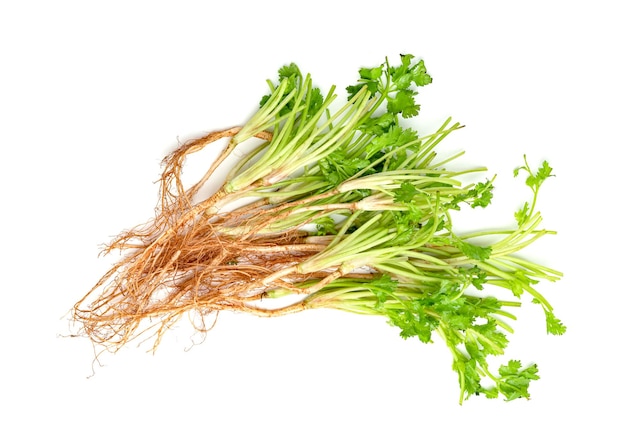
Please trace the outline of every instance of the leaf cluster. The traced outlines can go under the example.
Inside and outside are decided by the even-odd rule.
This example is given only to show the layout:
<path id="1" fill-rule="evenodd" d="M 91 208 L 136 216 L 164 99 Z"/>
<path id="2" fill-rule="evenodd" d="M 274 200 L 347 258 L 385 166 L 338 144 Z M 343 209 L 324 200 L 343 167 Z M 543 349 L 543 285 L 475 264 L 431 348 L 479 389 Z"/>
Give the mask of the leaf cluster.
<path id="1" fill-rule="evenodd" d="M 553 176 L 551 167 L 545 161 L 536 172 L 531 170 L 524 156 L 524 165 L 513 171 L 516 177 L 523 171 L 529 174 L 525 182 L 534 195 L 515 213 L 519 229 L 506 232 L 479 232 L 478 236 L 506 234 L 500 241 L 488 246 L 475 243 L 471 235 L 462 237 L 455 234 L 450 211 L 460 211 L 463 203 L 472 208 L 485 208 L 492 202 L 495 178 L 464 187 L 453 172 L 446 171 L 444 163 L 435 163 L 435 146 L 451 131 L 461 126 L 446 122 L 437 133 L 424 138 L 401 121 L 419 115 L 420 107 L 416 101 L 418 89 L 433 82 L 423 62 L 406 53 L 400 56 L 400 64 L 393 66 L 387 58 L 382 65 L 360 69 L 358 83 L 347 87 L 348 102 L 365 93 L 374 104 L 354 125 L 352 136 L 316 162 L 306 175 L 319 181 L 319 188 L 309 196 L 336 191 L 331 201 L 319 206 L 319 213 L 327 213 L 331 202 L 336 215 L 346 218 L 343 224 L 325 214 L 314 220 L 317 236 L 334 236 L 329 249 L 312 257 L 303 267 L 305 271 L 339 268 L 343 271 L 365 266 L 375 272 L 371 279 L 334 281 L 314 291 L 305 301 L 313 307 L 321 305 L 361 313 L 380 315 L 399 330 L 402 338 L 416 338 L 425 343 L 432 343 L 434 335 L 441 336 L 453 354 L 453 371 L 458 374 L 462 400 L 476 394 L 492 398 L 501 395 L 507 400 L 529 397 L 528 388 L 531 381 L 538 379 L 536 364 L 524 368 L 518 360 L 511 360 L 494 373 L 489 369 L 490 357 L 504 355 L 512 327 L 503 320 L 516 318 L 507 308 L 518 307 L 521 302 L 476 295 L 487 286 L 502 287 L 519 300 L 528 292 L 544 309 L 549 334 L 562 334 L 566 328 L 554 315 L 548 301 L 534 288 L 540 279 L 555 281 L 561 274 L 528 261 L 518 262 L 509 256 L 546 232 L 537 230 L 534 216 L 538 190 L 547 178 Z M 280 76 L 299 77 L 298 70 L 286 67 Z"/>
<path id="2" fill-rule="evenodd" d="M 489 369 L 490 358 L 504 354 L 512 328 L 505 320 L 515 320 L 508 308 L 518 307 L 521 303 L 476 294 L 490 285 L 506 289 L 518 300 L 527 293 L 545 310 L 547 331 L 552 334 L 562 334 L 566 328 L 554 315 L 551 306 L 535 287 L 542 280 L 558 280 L 559 273 L 527 261 L 518 261 L 510 256 L 547 231 L 538 229 L 535 209 L 538 192 L 545 180 L 554 174 L 546 161 L 534 172 L 524 156 L 524 165 L 514 170 L 514 176 L 526 172 L 526 185 L 532 190 L 532 199 L 515 212 L 518 228 L 505 232 L 479 232 L 476 236 L 503 235 L 498 242 L 487 246 L 476 243 L 472 235 L 460 236 L 455 233 L 450 211 L 461 211 L 462 203 L 474 209 L 491 205 L 495 178 L 464 186 L 458 175 L 445 169 L 445 163 L 435 163 L 435 146 L 460 125 L 446 122 L 435 134 L 423 137 L 401 120 L 416 117 L 421 109 L 416 100 L 419 88 L 433 82 L 423 61 L 404 53 L 396 66 L 387 60 L 378 66 L 360 69 L 358 82 L 346 88 L 349 103 L 365 93 L 373 105 L 353 124 L 351 136 L 322 157 L 306 173 L 309 179 L 314 178 L 319 186 L 308 194 L 320 216 L 311 221 L 316 224 L 315 236 L 334 237 L 328 248 L 301 265 L 304 272 L 335 268 L 348 272 L 363 266 L 374 272 L 371 279 L 335 281 L 318 288 L 304 301 L 310 304 L 384 316 L 391 325 L 399 328 L 401 338 L 416 338 L 425 343 L 431 343 L 435 335 L 440 336 L 452 352 L 454 369 L 458 375 L 462 399 L 479 393 L 491 398 L 501 395 L 507 400 L 528 396 L 529 383 L 538 378 L 535 365 L 523 368 L 518 360 L 511 360 L 495 373 Z M 289 78 L 297 89 L 300 71 L 288 65 L 279 74 L 279 80 Z M 312 218 L 297 205 L 298 217 Z M 340 219 L 332 219 L 328 213 L 331 206 Z"/>
<path id="3" fill-rule="evenodd" d="M 401 58 L 401 63 L 397 66 L 391 66 L 388 60 L 379 66 L 370 68 L 362 68 L 359 72 L 360 78 L 357 84 L 347 87 L 348 98 L 351 98 L 363 88 L 372 94 L 379 94 L 386 99 L 386 111 L 390 116 L 401 115 L 404 119 L 419 115 L 420 107 L 416 102 L 417 88 L 430 84 L 432 80 L 431 76 L 427 73 L 424 61 L 413 62 L 414 56 L 410 54 L 403 54 Z"/>

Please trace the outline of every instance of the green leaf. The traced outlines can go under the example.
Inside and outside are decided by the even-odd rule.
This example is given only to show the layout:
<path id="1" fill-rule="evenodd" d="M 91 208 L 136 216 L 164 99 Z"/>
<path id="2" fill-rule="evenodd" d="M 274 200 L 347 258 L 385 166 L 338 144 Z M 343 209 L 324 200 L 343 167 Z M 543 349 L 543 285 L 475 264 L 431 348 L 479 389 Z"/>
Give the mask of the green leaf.
<path id="1" fill-rule="evenodd" d="M 414 204 L 408 203 L 404 211 L 389 211 L 394 221 L 397 236 L 386 245 L 389 246 L 400 247 L 411 243 L 415 238 L 419 236 L 420 232 L 423 228 L 421 221 L 423 217 L 423 212 L 416 206 Z"/>
<path id="2" fill-rule="evenodd" d="M 559 335 L 563 335 L 566 331 L 566 326 L 557 318 L 552 311 L 545 310 L 547 330 L 548 334 Z"/>
<path id="3" fill-rule="evenodd" d="M 483 286 L 487 280 L 487 273 L 478 267 L 474 265 L 473 267 L 465 270 L 465 271 L 474 287 L 479 290 L 483 290 Z"/>
<path id="4" fill-rule="evenodd" d="M 519 227 L 522 227 L 525 222 L 527 221 L 530 216 L 529 214 L 530 210 L 528 201 L 527 203 L 526 201 L 523 206 L 519 210 L 515 212 L 515 218 Z"/>
<path id="5" fill-rule="evenodd" d="M 312 222 L 316 225 L 316 231 L 315 235 L 320 236 L 332 234 L 333 235 L 337 234 L 337 230 L 335 221 L 329 216 L 324 216 Z"/>
<path id="6" fill-rule="evenodd" d="M 508 283 L 510 289 L 515 297 L 520 298 L 522 295 L 524 291 L 523 284 L 516 280 L 509 280 Z"/>
<path id="7" fill-rule="evenodd" d="M 424 86 L 430 84 L 432 81 L 432 77 L 428 74 L 423 60 L 421 60 L 410 69 L 411 79 L 416 86 Z"/>
<path id="8" fill-rule="evenodd" d="M 479 394 L 482 390 L 480 382 L 480 375 L 477 368 L 477 363 L 475 359 L 459 355 L 453 362 L 452 368 L 457 372 L 459 379 L 459 384 L 462 390 L 463 396 L 466 399 L 473 395 Z"/>
<path id="9" fill-rule="evenodd" d="M 295 89 L 301 87 L 302 76 L 298 66 L 294 63 L 282 66 L 278 71 L 278 78 L 280 83 L 287 79 L 287 87 L 283 94 L 285 96 L 292 92 Z M 279 115 L 284 115 L 293 110 L 296 105 L 293 97 L 287 105 L 280 110 Z M 261 98 L 260 105 L 261 107 L 268 101 L 271 95 L 266 95 Z"/>
<path id="10" fill-rule="evenodd" d="M 493 184 L 490 182 L 479 182 L 470 192 L 469 198 L 473 198 L 473 201 L 471 201 L 471 207 L 473 208 L 480 207 L 485 208 L 490 204 L 493 197 Z"/>
<path id="11" fill-rule="evenodd" d="M 547 161 L 543 161 L 542 165 L 541 166 L 538 170 L 536 174 L 536 178 L 541 182 L 545 181 L 548 177 L 552 177 L 553 175 L 551 174 L 552 170 L 552 167 L 550 167 Z"/>
<path id="12" fill-rule="evenodd" d="M 464 255 L 471 259 L 480 261 L 484 261 L 488 259 L 491 253 L 492 248 L 479 246 L 460 240 L 458 240 L 455 244 L 461 251 Z"/>
<path id="13" fill-rule="evenodd" d="M 379 277 L 368 282 L 365 286 L 377 297 L 377 302 L 375 306 L 376 310 L 384 312 L 383 304 L 390 298 L 395 298 L 394 293 L 398 285 L 398 281 L 391 278 L 389 274 L 384 274 Z"/>
<path id="14" fill-rule="evenodd" d="M 307 113 L 307 117 L 311 117 L 315 115 L 319 111 L 323 104 L 324 100 L 323 96 L 319 88 L 313 88 L 311 91 L 311 98 L 309 106 Z"/>
<path id="15" fill-rule="evenodd" d="M 270 99 L 271 95 L 269 94 L 263 96 L 259 103 L 260 108 L 261 107 Z"/>
<path id="16" fill-rule="evenodd" d="M 401 114 L 405 118 L 409 118 L 418 115 L 420 108 L 420 106 L 415 103 L 414 95 L 415 93 L 409 90 L 401 90 L 396 94 L 394 98 L 388 98 L 387 105 L 387 112 L 394 114 Z"/>
<path id="17" fill-rule="evenodd" d="M 348 95 L 347 99 L 350 100 L 363 88 L 364 84 L 357 84 L 350 86 L 346 87 L 346 92 L 347 90 Z"/>
<path id="18" fill-rule="evenodd" d="M 383 291 L 387 293 L 391 293 L 395 291 L 398 285 L 398 281 L 394 279 L 393 280 L 389 274 L 384 274 L 371 281 L 368 284 L 372 290 Z"/>
<path id="19" fill-rule="evenodd" d="M 279 80 L 281 81 L 284 79 L 292 77 L 300 77 L 301 73 L 298 67 L 295 63 L 291 63 L 291 64 L 281 67 L 278 72 L 279 76 Z"/>
<path id="20" fill-rule="evenodd" d="M 525 171 L 529 174 L 526 180 L 527 187 L 528 185 L 533 191 L 536 194 L 539 188 L 547 178 L 555 176 L 552 173 L 552 168 L 547 161 L 544 161 L 535 173 L 533 173 L 526 159 L 526 155 L 524 157 L 525 164 L 523 166 L 515 168 L 513 172 L 515 178 L 518 176 L 520 171 Z"/>
<path id="21" fill-rule="evenodd" d="M 380 78 L 383 72 L 383 67 L 382 65 L 377 67 L 371 68 L 363 68 L 359 70 L 359 74 L 362 80 L 376 80 Z"/>
<path id="22" fill-rule="evenodd" d="M 496 311 L 500 310 L 502 308 L 502 304 L 497 298 L 493 297 L 485 297 L 483 298 L 478 298 L 478 301 L 474 305 L 474 312 L 477 317 L 487 317 Z"/>
<path id="23" fill-rule="evenodd" d="M 318 161 L 318 165 L 322 174 L 327 182 L 332 186 L 336 186 L 357 173 L 369 165 L 369 161 L 363 158 L 350 156 L 343 149 L 337 149 L 325 158 Z"/>
<path id="24" fill-rule="evenodd" d="M 411 63 L 414 56 L 410 54 L 401 55 L 401 66 L 390 68 L 390 72 L 393 82 L 399 90 L 410 88 L 412 82 L 416 86 L 424 86 L 432 82 L 432 78 L 427 73 L 423 60 L 418 61 L 417 63 L 411 66 Z"/>
<path id="25" fill-rule="evenodd" d="M 479 345 L 477 339 L 467 337 L 465 341 L 464 345 L 467 352 L 469 356 L 479 364 L 486 365 L 486 356 L 484 352 Z"/>
<path id="26" fill-rule="evenodd" d="M 515 360 L 510 360 L 507 364 L 500 367 L 499 370 L 500 377 L 497 382 L 498 389 L 506 398 L 506 400 L 512 400 L 523 397 L 528 399 L 530 395 L 528 391 L 530 381 L 539 379 L 537 365 L 534 364 L 522 369 L 521 361 Z"/>
<path id="27" fill-rule="evenodd" d="M 359 130 L 365 133 L 370 134 L 376 135 L 380 136 L 388 132 L 393 125 L 397 123 L 397 119 L 393 114 L 389 113 L 385 113 L 377 117 L 369 119 L 359 126 Z"/>
<path id="28" fill-rule="evenodd" d="M 508 340 L 505 334 L 499 331 L 494 319 L 490 317 L 487 323 L 480 325 L 476 325 L 471 328 L 481 335 L 480 342 L 483 347 L 484 352 L 489 355 L 501 355 L 508 344 Z"/>
<path id="29" fill-rule="evenodd" d="M 544 161 L 541 166 L 535 174 L 529 175 L 525 183 L 532 188 L 538 189 L 545 180 L 551 176 L 552 169 L 546 161 Z"/>
<path id="30" fill-rule="evenodd" d="M 493 197 L 493 185 L 491 181 L 484 182 L 481 182 L 475 185 L 475 186 L 465 193 L 456 195 L 451 203 L 449 207 L 453 209 L 460 210 L 458 204 L 462 202 L 469 204 L 473 208 L 481 207 L 485 208 L 490 204 Z"/>
<path id="31" fill-rule="evenodd" d="M 352 99 L 365 85 L 371 94 L 375 94 L 379 92 L 381 88 L 381 84 L 378 79 L 383 75 L 383 70 L 382 66 L 371 68 L 361 68 L 359 71 L 360 78 L 357 84 L 347 87 L 346 90 L 348 93 L 348 100 Z"/>
<path id="32" fill-rule="evenodd" d="M 407 149 L 415 149 L 419 147 L 419 140 L 417 140 L 417 133 L 411 129 L 404 129 L 396 124 L 392 124 L 386 129 L 373 127 L 369 129 L 377 132 L 375 137 L 366 145 L 365 149 L 366 153 L 365 157 L 372 161 L 384 155 L 389 151 L 405 146 L 405 148 L 397 151 L 388 163 L 390 163 L 385 170 L 394 170 L 402 161 L 406 160 L 407 154 Z M 394 115 L 388 114 L 383 115 L 391 117 Z M 382 165 L 377 168 L 382 170 Z"/>
<path id="33" fill-rule="evenodd" d="M 400 186 L 400 187 L 393 192 L 394 196 L 394 202 L 410 203 L 415 195 L 419 194 L 419 191 L 414 185 L 407 181 L 404 181 Z"/>
<path id="34" fill-rule="evenodd" d="M 367 144 L 366 148 L 367 158 L 372 158 L 375 154 L 384 153 L 388 149 L 395 147 L 402 133 L 402 129 L 397 126 L 393 125 L 382 133 L 375 137 Z"/>
<path id="35" fill-rule="evenodd" d="M 400 336 L 405 339 L 416 336 L 424 343 L 428 343 L 431 341 L 432 331 L 438 326 L 438 321 L 432 317 L 419 312 L 414 312 L 408 309 L 399 310 L 391 309 L 387 309 L 386 313 L 389 319 L 389 323 L 401 329 Z"/>
<path id="36" fill-rule="evenodd" d="M 484 395 L 489 399 L 494 399 L 498 397 L 499 396 L 499 392 L 497 388 L 498 387 L 491 387 L 489 388 L 482 388 L 481 390 Z"/>

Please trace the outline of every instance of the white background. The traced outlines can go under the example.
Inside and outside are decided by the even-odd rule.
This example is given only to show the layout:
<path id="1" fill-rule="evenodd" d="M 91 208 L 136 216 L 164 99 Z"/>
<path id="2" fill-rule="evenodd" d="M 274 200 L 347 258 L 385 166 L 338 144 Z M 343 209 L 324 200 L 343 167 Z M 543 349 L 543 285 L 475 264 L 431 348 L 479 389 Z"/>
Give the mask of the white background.
<path id="1" fill-rule="evenodd" d="M 2 213 L 2 323 L 0 327 L 1 445 L 88 445 L 341 446 L 432 445 L 624 445 L 623 324 L 624 307 L 623 274 L 622 164 L 624 149 L 624 29 L 619 2 L 597 1 L 450 2 L 394 1 L 229 2 L 3 1 L 0 6 L 0 121 Z M 476 398 L 458 406 L 458 387 L 447 350 L 440 342 L 426 347 L 417 340 L 404 341 L 382 320 L 326 310 L 273 319 L 223 314 L 204 343 L 191 349 L 186 331 L 172 332 L 156 355 L 145 353 L 147 346 L 130 346 L 114 356 L 105 356 L 92 377 L 93 346 L 85 339 L 70 338 L 66 312 L 106 270 L 114 259 L 96 257 L 100 246 L 121 230 L 150 219 L 156 201 L 160 159 L 184 140 L 246 121 L 280 65 L 294 61 L 325 91 L 334 83 L 341 89 L 355 81 L 359 67 L 377 65 L 387 56 L 396 61 L 398 53 L 411 53 L 424 60 L 435 81 L 419 97 L 423 110 L 414 127 L 429 130 L 450 115 L 467 126 L 442 145 L 442 151 L 465 150 L 467 165 L 485 165 L 498 174 L 493 209 L 475 217 L 483 227 L 510 223 L 525 188 L 510 175 L 526 153 L 532 165 L 548 158 L 557 177 L 546 183 L 540 202 L 547 226 L 560 233 L 534 246 L 528 255 L 566 273 L 561 283 L 540 286 L 570 330 L 562 338 L 545 336 L 539 308 L 523 306 L 508 355 L 539 363 L 541 380 L 531 386 L 531 401 L 500 402 Z"/>

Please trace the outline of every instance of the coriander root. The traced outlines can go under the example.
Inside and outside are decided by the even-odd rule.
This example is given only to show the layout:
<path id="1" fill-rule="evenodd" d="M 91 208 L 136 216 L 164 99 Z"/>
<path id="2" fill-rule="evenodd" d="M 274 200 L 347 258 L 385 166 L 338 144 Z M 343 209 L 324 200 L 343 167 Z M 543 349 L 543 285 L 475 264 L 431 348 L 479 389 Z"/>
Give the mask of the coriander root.
<path id="1" fill-rule="evenodd" d="M 439 159 L 435 150 L 441 140 L 463 126 L 448 119 L 434 133 L 422 136 L 401 121 L 418 115 L 417 89 L 432 82 L 422 61 L 414 62 L 412 55 L 401 55 L 401 64 L 360 69 L 358 83 L 347 88 L 347 99 L 337 108 L 335 86 L 326 96 L 293 64 L 280 68 L 278 84 L 269 82 L 270 90 L 253 116 L 241 126 L 210 133 L 181 146 L 163 160 L 159 200 L 154 220 L 118 235 L 103 252 L 121 251 L 123 256 L 73 308 L 73 318 L 79 325 L 79 332 L 106 350 L 116 351 L 135 338 L 152 339 L 155 350 L 165 333 L 184 315 L 190 315 L 197 331 L 204 332 L 213 327 L 204 320 L 225 310 L 267 317 L 284 315 L 309 309 L 328 308 L 383 317 L 406 338 L 415 337 L 427 344 L 437 335 L 451 352 L 461 391 L 460 402 L 476 394 L 507 399 L 528 398 L 529 381 L 538 379 L 536 365 L 524 366 L 514 359 L 494 372 L 488 363 L 492 356 L 503 354 L 512 330 L 513 311 L 527 294 L 544 312 L 547 333 L 561 335 L 566 329 L 536 285 L 543 281 L 557 281 L 562 273 L 522 258 L 518 253 L 538 239 L 554 232 L 541 228 L 542 216 L 536 209 L 538 191 L 553 170 L 545 161 L 536 172 L 526 163 L 513 174 L 525 173 L 533 198 L 515 213 L 517 227 L 458 234 L 452 217 L 464 207 L 483 208 L 491 203 L 494 177 L 475 184 L 465 182 L 466 175 L 485 171 L 484 167 L 449 170 L 448 165 L 463 153 Z M 213 149 L 223 141 L 227 143 L 200 177 L 186 188 L 182 170 L 190 154 Z M 239 157 L 213 195 L 202 199 L 200 192 L 215 179 L 214 173 L 231 157 Z M 485 294 L 495 290 L 513 295 L 508 301 Z M 294 301 L 281 307 L 274 299 L 290 296 Z M 489 245 L 479 243 L 486 235 L 495 241 Z M 253 143 L 244 150 L 237 150 L 244 142 Z"/>

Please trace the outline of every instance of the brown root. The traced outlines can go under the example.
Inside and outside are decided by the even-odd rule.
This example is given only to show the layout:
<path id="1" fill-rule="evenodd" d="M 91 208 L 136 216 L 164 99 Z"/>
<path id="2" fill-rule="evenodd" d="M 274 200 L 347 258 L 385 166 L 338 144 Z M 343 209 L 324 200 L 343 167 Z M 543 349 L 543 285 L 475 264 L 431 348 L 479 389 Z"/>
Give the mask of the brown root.
<path id="1" fill-rule="evenodd" d="M 258 315 L 269 316 L 303 310 L 304 304 L 296 304 L 284 309 L 264 310 L 249 304 L 262 297 L 270 290 L 278 288 L 299 292 L 298 283 L 314 278 L 324 283 L 337 276 L 337 272 L 331 272 L 303 275 L 294 268 L 300 262 L 324 249 L 325 243 L 309 243 L 300 232 L 294 231 L 276 235 L 236 237 L 219 231 L 220 222 L 236 222 L 242 214 L 212 216 L 205 214 L 215 202 L 224 196 L 223 188 L 210 198 L 194 204 L 194 196 L 232 149 L 230 141 L 200 181 L 186 190 L 181 181 L 182 167 L 187 156 L 222 138 L 232 139 L 241 128 L 233 128 L 220 132 L 214 132 L 184 145 L 166 158 L 161 179 L 161 198 L 156 217 L 146 225 L 129 230 L 116 238 L 104 252 L 119 249 L 126 253 L 73 308 L 73 317 L 81 326 L 81 332 L 94 342 L 112 351 L 137 338 L 154 338 L 154 347 L 158 346 L 164 333 L 185 314 L 193 314 L 200 317 L 199 331 L 208 330 L 203 318 L 224 310 L 246 312 Z M 265 133 L 259 138 L 270 139 L 272 134 Z"/>

